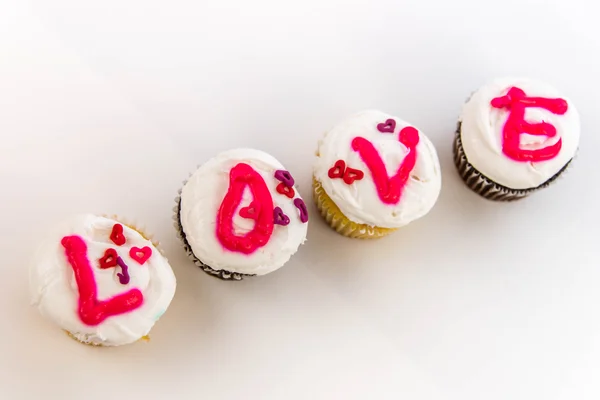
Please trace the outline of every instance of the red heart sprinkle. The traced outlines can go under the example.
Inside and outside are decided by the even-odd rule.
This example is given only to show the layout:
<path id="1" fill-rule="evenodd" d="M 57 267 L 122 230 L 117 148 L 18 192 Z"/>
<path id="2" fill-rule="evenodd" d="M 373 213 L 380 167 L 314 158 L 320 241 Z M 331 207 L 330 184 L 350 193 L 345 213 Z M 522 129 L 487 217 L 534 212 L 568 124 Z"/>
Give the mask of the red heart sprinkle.
<path id="1" fill-rule="evenodd" d="M 126 239 L 124 235 L 123 234 L 123 226 L 120 224 L 115 224 L 113 227 L 110 237 L 110 238 L 116 245 L 120 246 L 126 243 Z"/>
<path id="2" fill-rule="evenodd" d="M 396 123 L 394 119 L 389 119 L 384 122 L 386 123 L 378 123 L 377 128 L 380 132 L 385 133 L 392 133 L 395 131 Z"/>
<path id="3" fill-rule="evenodd" d="M 105 251 L 105 252 L 103 257 L 99 259 L 99 265 L 101 269 L 106 269 L 117 266 L 117 261 L 118 255 L 115 249 L 110 248 Z"/>
<path id="4" fill-rule="evenodd" d="M 343 177 L 345 172 L 346 166 L 345 162 L 342 160 L 338 160 L 334 165 L 328 172 L 328 176 L 332 179 L 338 178 L 342 178 Z"/>
<path id="5" fill-rule="evenodd" d="M 142 265 L 150 258 L 152 254 L 152 250 L 150 247 L 146 246 L 142 248 L 134 247 L 131 248 L 129 254 L 132 259 Z"/>
<path id="6" fill-rule="evenodd" d="M 360 170 L 348 167 L 343 177 L 343 180 L 347 185 L 351 185 L 354 181 L 363 179 L 364 175 L 364 173 Z"/>
<path id="7" fill-rule="evenodd" d="M 259 208 L 260 208 L 257 202 L 253 201 L 248 207 L 241 208 L 239 214 L 242 218 L 257 220 L 259 216 Z"/>
<path id="8" fill-rule="evenodd" d="M 289 198 L 294 198 L 295 194 L 295 192 L 293 188 L 289 186 L 286 186 L 282 181 L 276 188 L 277 192 L 288 197 Z"/>

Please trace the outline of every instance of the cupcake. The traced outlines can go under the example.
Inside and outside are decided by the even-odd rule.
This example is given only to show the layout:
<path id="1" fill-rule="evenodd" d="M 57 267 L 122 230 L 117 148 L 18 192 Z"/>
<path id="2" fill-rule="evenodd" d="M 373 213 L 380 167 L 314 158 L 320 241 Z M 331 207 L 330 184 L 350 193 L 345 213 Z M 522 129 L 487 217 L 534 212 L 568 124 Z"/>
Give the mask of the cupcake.
<path id="1" fill-rule="evenodd" d="M 454 159 L 460 175 L 469 188 L 485 198 L 500 201 L 510 201 L 519 199 L 550 185 L 567 169 L 578 149 L 580 133 L 580 122 L 578 113 L 571 101 L 560 95 L 552 86 L 528 79 L 505 78 L 494 81 L 475 92 L 463 107 L 454 141 Z"/>
<path id="2" fill-rule="evenodd" d="M 307 207 L 297 191 L 293 177 L 276 158 L 261 151 L 250 149 L 236 149 L 221 153 L 204 164 L 184 183 L 175 210 L 175 224 L 188 256 L 201 268 L 210 275 L 226 280 L 241 280 L 245 276 L 263 275 L 275 271 L 284 265 L 306 239 L 308 216 Z"/>
<path id="3" fill-rule="evenodd" d="M 313 179 L 314 198 L 321 214 L 331 227 L 344 236 L 355 238 L 376 238 L 384 236 L 427 214 L 435 204 L 441 188 L 441 178 L 439 162 L 434 146 L 424 134 L 407 122 L 379 111 L 364 111 L 346 120 L 327 132 L 319 144 Z"/>
<path id="4" fill-rule="evenodd" d="M 114 219 L 87 214 L 73 217 L 58 227 L 38 249 L 30 269 L 30 286 L 33 303 L 41 313 L 67 332 L 71 337 L 82 343 L 99 346 L 119 346 L 145 339 L 155 323 L 167 309 L 175 293 L 176 281 L 169 263 L 153 243 L 137 230 Z"/>

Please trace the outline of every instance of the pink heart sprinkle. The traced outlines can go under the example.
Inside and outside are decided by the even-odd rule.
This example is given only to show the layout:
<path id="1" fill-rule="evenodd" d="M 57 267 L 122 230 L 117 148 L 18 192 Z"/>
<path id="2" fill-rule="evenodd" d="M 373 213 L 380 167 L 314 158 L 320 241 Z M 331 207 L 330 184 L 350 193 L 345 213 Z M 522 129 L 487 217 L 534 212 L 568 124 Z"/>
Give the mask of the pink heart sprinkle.
<path id="1" fill-rule="evenodd" d="M 258 218 L 258 205 L 254 202 L 252 202 L 248 207 L 244 207 L 240 209 L 239 215 L 243 218 L 255 220 L 259 219 Z"/>
<path id="2" fill-rule="evenodd" d="M 142 248 L 134 247 L 131 248 L 129 254 L 132 259 L 142 265 L 150 258 L 152 254 L 152 250 L 150 247 L 146 246 Z"/>

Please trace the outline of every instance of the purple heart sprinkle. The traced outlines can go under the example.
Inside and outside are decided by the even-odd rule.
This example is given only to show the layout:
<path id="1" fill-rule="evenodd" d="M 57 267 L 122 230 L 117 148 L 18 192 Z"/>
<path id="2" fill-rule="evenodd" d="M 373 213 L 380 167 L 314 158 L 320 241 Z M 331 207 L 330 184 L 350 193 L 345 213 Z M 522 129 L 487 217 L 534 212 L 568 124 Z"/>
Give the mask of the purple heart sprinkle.
<path id="1" fill-rule="evenodd" d="M 283 183 L 287 186 L 290 187 L 294 186 L 295 182 L 295 181 L 289 171 L 283 170 L 277 170 L 274 175 L 277 180 Z"/>
<path id="2" fill-rule="evenodd" d="M 306 223 L 308 220 L 308 213 L 307 208 L 304 202 L 301 198 L 297 198 L 294 200 L 294 204 L 298 209 L 300 214 L 300 218 L 301 222 Z"/>
<path id="3" fill-rule="evenodd" d="M 130 277 L 128 273 L 128 267 L 122 259 L 123 258 L 119 257 L 117 259 L 117 264 L 121 267 L 122 271 L 122 273 L 116 273 L 119 278 L 119 282 L 124 285 L 128 284 L 130 281 Z"/>
<path id="4" fill-rule="evenodd" d="M 274 212 L 274 224 L 282 225 L 283 226 L 287 226 L 290 222 L 290 220 L 288 216 L 284 214 L 281 208 L 276 206 L 273 212 Z"/>
<path id="5" fill-rule="evenodd" d="M 394 133 L 396 125 L 396 123 L 394 119 L 389 119 L 384 122 L 386 123 L 378 123 L 377 128 L 380 132 L 385 133 Z"/>

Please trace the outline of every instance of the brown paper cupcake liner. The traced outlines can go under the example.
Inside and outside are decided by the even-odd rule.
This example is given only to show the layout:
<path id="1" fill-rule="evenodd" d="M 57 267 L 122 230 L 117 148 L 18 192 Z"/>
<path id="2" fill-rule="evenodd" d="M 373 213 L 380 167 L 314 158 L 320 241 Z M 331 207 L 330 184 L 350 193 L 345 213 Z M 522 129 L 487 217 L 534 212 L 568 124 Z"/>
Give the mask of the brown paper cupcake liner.
<path id="1" fill-rule="evenodd" d="M 207 265 L 195 256 L 187 239 L 181 223 L 180 215 L 181 211 L 181 188 L 178 195 L 175 200 L 176 205 L 173 209 L 174 213 L 173 217 L 174 221 L 174 226 L 177 232 L 177 235 L 181 242 L 184 250 L 191 261 L 209 275 L 222 280 L 231 281 L 241 281 L 245 277 L 256 276 L 252 274 L 245 274 L 223 270 L 217 270 Z"/>
<path id="2" fill-rule="evenodd" d="M 534 192 L 547 187 L 555 181 L 570 165 L 573 159 L 570 160 L 561 170 L 548 180 L 539 186 L 528 189 L 512 189 L 501 185 L 488 178 L 476 169 L 469 163 L 463 148 L 460 134 L 461 128 L 461 124 L 459 123 L 456 130 L 453 148 L 454 162 L 459 174 L 467 186 L 476 193 L 487 199 L 495 201 L 515 201 L 526 197 Z"/>

